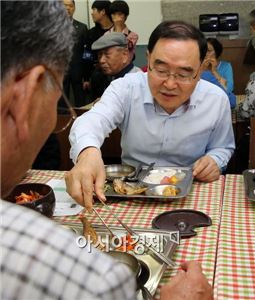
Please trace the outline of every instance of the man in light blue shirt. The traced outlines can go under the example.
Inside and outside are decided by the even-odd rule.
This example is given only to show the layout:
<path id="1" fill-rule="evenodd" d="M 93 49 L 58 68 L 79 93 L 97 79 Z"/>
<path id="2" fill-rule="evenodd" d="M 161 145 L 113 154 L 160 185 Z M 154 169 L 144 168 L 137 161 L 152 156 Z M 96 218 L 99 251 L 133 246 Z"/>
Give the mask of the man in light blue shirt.
<path id="1" fill-rule="evenodd" d="M 119 127 L 122 133 L 121 143 L 123 163 L 136 165 L 140 162 L 147 164 L 154 162 L 159 166 L 192 166 L 195 178 L 201 181 L 208 182 L 218 179 L 222 170 L 226 167 L 235 147 L 233 134 L 229 101 L 225 92 L 218 87 L 204 80 L 200 80 L 201 66 L 207 51 L 207 44 L 206 40 L 200 31 L 191 25 L 181 22 L 168 22 L 161 23 L 153 32 L 148 43 L 148 73 L 129 74 L 111 83 L 98 103 L 88 112 L 76 120 L 70 133 L 71 149 L 71 156 L 76 165 L 66 176 L 67 189 L 73 198 L 80 203 L 90 209 L 92 205 L 92 194 L 94 190 L 99 198 L 104 199 L 103 189 L 105 177 L 104 165 L 101 157 L 100 148 L 104 140 L 114 128 Z"/>

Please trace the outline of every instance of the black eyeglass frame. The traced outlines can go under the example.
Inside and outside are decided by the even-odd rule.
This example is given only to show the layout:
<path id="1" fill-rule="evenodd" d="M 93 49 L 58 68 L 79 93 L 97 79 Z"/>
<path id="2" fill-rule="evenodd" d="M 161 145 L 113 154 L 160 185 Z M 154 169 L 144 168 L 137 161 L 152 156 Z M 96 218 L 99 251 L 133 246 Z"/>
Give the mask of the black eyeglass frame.
<path id="1" fill-rule="evenodd" d="M 66 125 L 62 127 L 62 128 L 58 130 L 54 130 L 53 133 L 56 134 L 60 133 L 66 130 L 70 125 L 77 117 L 77 115 L 69 100 L 64 91 L 61 85 L 58 81 L 55 75 L 49 68 L 45 67 L 46 70 L 53 79 L 61 93 L 67 107 L 70 113 L 70 119 L 66 124 Z"/>
<path id="2" fill-rule="evenodd" d="M 170 71 L 166 71 L 167 77 L 168 78 L 165 78 L 158 76 L 158 74 L 154 66 L 152 69 L 149 63 L 148 66 L 149 71 L 153 72 L 154 69 L 154 75 L 155 73 L 157 77 L 165 81 L 169 80 L 169 77 L 172 76 L 174 77 L 174 80 L 180 83 L 186 84 L 190 84 L 192 81 L 192 80 L 196 79 L 197 75 L 198 76 L 201 65 L 201 63 L 196 73 L 192 78 L 192 76 L 188 77 L 185 78 L 190 80 L 188 81 L 178 81 L 178 78 L 176 76 L 180 74 L 176 73 L 171 73 Z"/>

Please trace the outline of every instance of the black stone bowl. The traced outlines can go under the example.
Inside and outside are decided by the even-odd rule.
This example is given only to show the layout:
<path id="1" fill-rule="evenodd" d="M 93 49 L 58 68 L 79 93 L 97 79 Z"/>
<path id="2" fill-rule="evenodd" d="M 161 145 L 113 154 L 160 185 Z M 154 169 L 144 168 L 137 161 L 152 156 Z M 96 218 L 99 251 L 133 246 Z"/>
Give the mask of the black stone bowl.
<path id="1" fill-rule="evenodd" d="M 52 188 L 48 185 L 39 183 L 24 183 L 26 184 L 21 184 L 17 185 L 7 197 L 6 200 L 13 203 L 16 203 L 15 197 L 20 195 L 22 193 L 30 194 L 30 191 L 36 192 L 43 196 L 42 198 L 29 202 L 24 203 L 20 203 L 16 204 L 19 205 L 30 208 L 50 218 L 52 217 L 54 212 L 56 200 L 55 195 Z"/>

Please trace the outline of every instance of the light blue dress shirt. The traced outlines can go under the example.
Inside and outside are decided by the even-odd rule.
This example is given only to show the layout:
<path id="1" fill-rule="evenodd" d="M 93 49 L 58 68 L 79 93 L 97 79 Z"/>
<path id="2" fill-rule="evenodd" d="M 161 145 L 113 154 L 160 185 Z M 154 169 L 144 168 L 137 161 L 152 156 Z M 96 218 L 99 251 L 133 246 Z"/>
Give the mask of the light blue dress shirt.
<path id="1" fill-rule="evenodd" d="M 206 154 L 210 155 L 217 163 L 220 168 L 225 168 L 234 150 L 234 137 L 232 127 L 230 105 L 226 93 L 216 86 L 204 80 L 199 81 L 193 93 L 188 101 L 171 114 L 164 111 L 154 100 L 150 92 L 147 79 L 147 73 L 138 72 L 133 74 L 128 74 L 123 78 L 113 81 L 106 90 L 101 99 L 90 111 L 85 113 L 74 122 L 69 136 L 72 147 L 70 153 L 71 157 L 75 163 L 80 152 L 85 148 L 91 146 L 100 148 L 105 138 L 118 126 L 122 133 L 121 142 L 123 163 L 130 164 L 135 166 L 140 162 L 147 164 L 155 162 L 157 166 L 190 166 L 198 159 Z"/>

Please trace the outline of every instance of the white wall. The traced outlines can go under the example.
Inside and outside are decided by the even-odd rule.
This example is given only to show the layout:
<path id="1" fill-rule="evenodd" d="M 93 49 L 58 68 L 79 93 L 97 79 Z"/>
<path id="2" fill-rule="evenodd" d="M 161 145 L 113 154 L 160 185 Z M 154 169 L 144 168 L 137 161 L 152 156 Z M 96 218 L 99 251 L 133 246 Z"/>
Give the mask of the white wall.
<path id="1" fill-rule="evenodd" d="M 87 9 L 88 1 L 86 0 L 75 0 L 75 4 L 76 8 L 74 14 L 74 18 L 81 22 L 82 22 L 88 25 L 88 13 Z M 90 14 L 90 11 L 89 12 Z"/>
<path id="2" fill-rule="evenodd" d="M 150 35 L 153 30 L 162 20 L 160 0 L 126 0 L 128 4 L 130 9 L 130 13 L 127 20 L 127 25 L 129 29 L 135 32 L 139 35 L 138 45 L 145 45 L 148 43 L 148 39 Z M 91 18 L 91 6 L 94 0 L 76 0 L 76 10 L 74 16 L 76 19 L 87 24 L 90 28 L 94 26 L 94 24 Z"/>

